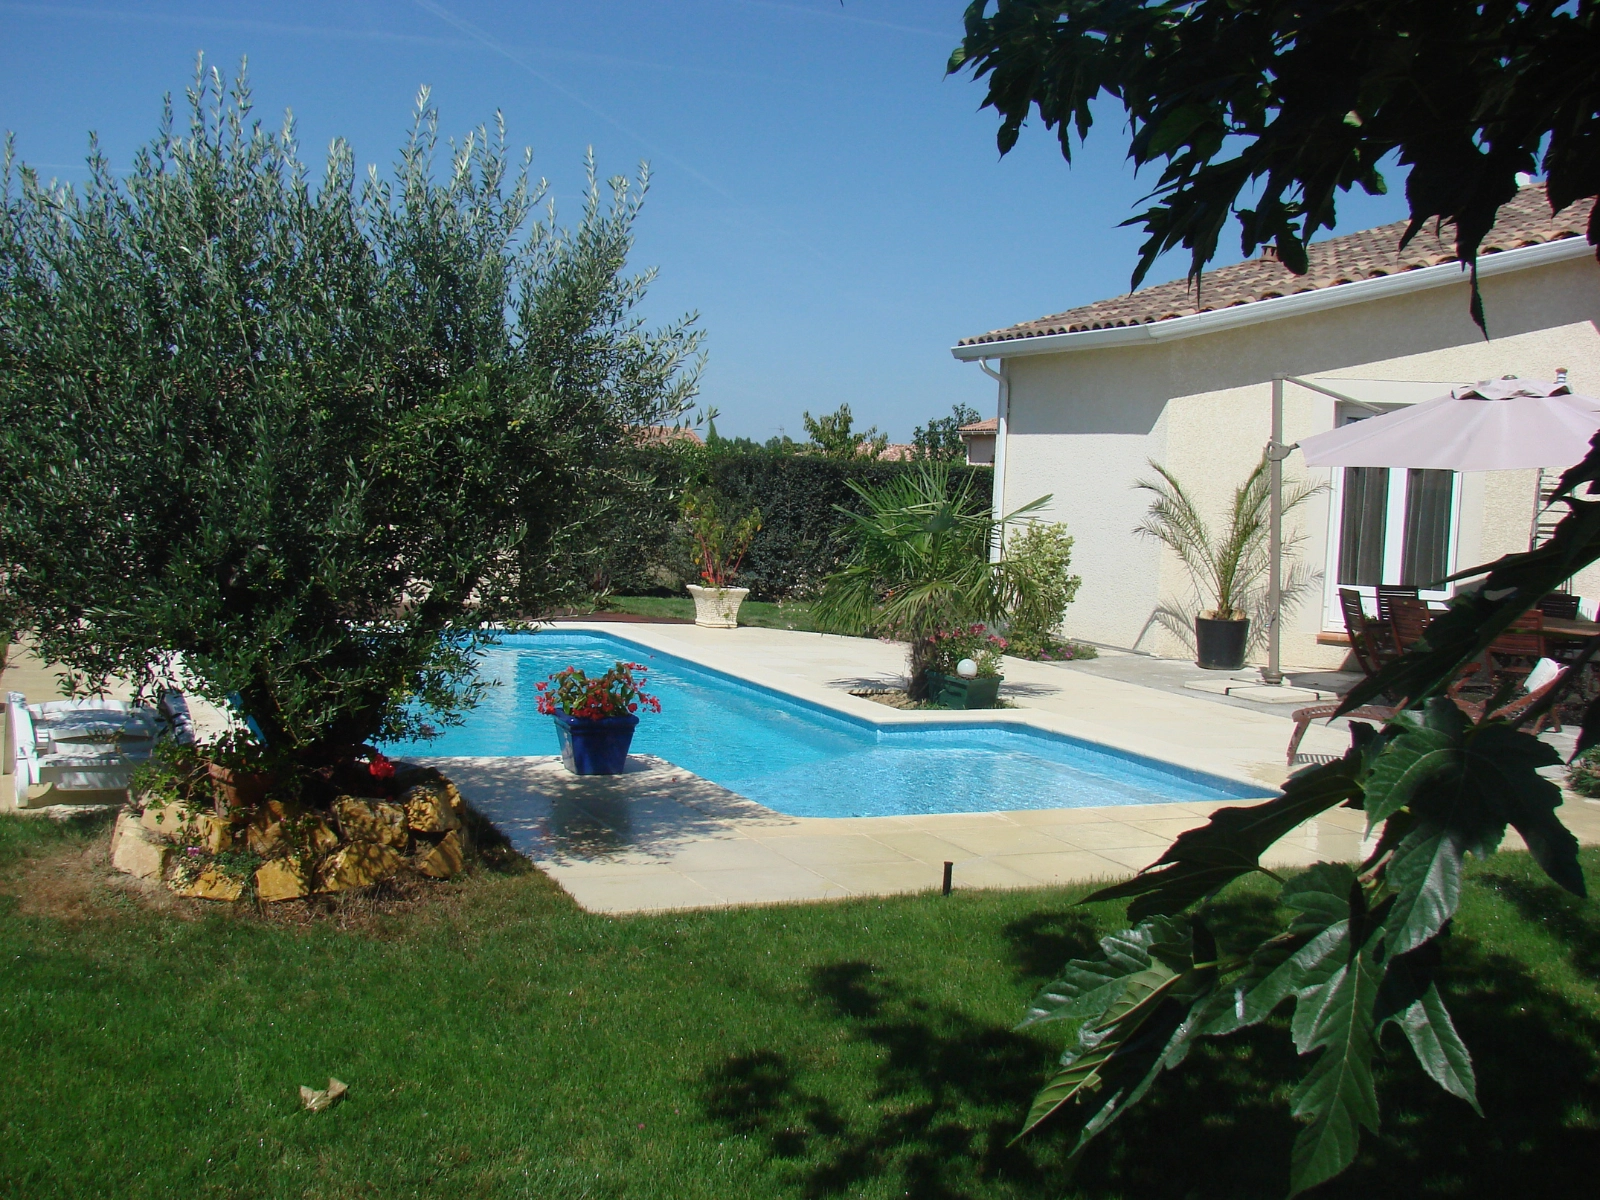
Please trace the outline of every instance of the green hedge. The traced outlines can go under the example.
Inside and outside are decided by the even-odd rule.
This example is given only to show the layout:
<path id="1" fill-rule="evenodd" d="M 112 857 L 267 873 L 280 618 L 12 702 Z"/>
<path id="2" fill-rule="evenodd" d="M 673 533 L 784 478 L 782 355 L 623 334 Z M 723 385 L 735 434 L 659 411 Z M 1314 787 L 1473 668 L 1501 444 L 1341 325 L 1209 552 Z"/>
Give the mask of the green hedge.
<path id="1" fill-rule="evenodd" d="M 739 581 L 759 600 L 785 600 L 809 594 L 825 576 L 838 568 L 848 551 L 843 518 L 834 505 L 855 509 L 861 501 L 848 485 L 851 480 L 871 487 L 914 468 L 915 464 L 833 459 L 821 456 L 760 451 L 729 452 L 679 445 L 641 448 L 630 453 L 621 466 L 636 482 L 594 521 L 590 586 L 623 595 L 678 591 L 695 577 L 677 530 L 677 497 L 690 482 L 709 482 L 741 508 L 753 504 L 761 509 L 764 524 L 747 557 Z M 992 468 L 959 466 L 952 471 L 953 482 L 972 474 L 979 482 L 979 494 L 987 496 L 992 485 Z"/>

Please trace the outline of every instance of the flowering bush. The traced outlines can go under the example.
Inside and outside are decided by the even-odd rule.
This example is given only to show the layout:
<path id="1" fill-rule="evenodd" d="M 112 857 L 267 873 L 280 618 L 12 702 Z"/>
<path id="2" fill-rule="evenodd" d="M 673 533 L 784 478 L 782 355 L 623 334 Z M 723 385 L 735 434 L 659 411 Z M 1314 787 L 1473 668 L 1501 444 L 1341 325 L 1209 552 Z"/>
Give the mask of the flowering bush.
<path id="1" fill-rule="evenodd" d="M 562 713 L 572 717 L 601 719 L 637 713 L 641 705 L 649 711 L 660 713 L 660 700 L 642 690 L 647 682 L 645 665 L 618 661 L 601 677 L 591 679 L 579 668 L 569 667 L 537 684 L 539 712 L 546 715 Z"/>
<path id="2" fill-rule="evenodd" d="M 1000 676 L 1000 658 L 1008 646 L 1006 639 L 989 633 L 984 624 L 976 623 L 964 628 L 936 631 L 930 638 L 931 654 L 930 669 L 952 677 L 957 674 L 957 666 L 962 659 L 970 658 L 976 662 L 979 677 Z"/>

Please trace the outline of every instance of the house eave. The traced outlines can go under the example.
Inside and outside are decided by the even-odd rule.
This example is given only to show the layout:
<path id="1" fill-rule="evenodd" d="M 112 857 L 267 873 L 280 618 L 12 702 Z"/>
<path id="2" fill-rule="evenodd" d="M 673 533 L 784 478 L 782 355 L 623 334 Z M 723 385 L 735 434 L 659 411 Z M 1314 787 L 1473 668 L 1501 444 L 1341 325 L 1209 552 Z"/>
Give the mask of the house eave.
<path id="1" fill-rule="evenodd" d="M 1267 322 L 1458 283 L 1468 279 L 1464 264 L 1445 263 L 1372 279 L 1362 280 L 1197 314 L 1129 326 L 959 344 L 950 348 L 953 356 L 962 361 L 1067 353 L 1111 347 L 1124 347 L 1178 340 L 1243 326 Z M 1485 278 L 1593 255 L 1594 251 L 1584 238 L 1573 237 L 1481 256 L 1478 262 L 1479 277 Z"/>

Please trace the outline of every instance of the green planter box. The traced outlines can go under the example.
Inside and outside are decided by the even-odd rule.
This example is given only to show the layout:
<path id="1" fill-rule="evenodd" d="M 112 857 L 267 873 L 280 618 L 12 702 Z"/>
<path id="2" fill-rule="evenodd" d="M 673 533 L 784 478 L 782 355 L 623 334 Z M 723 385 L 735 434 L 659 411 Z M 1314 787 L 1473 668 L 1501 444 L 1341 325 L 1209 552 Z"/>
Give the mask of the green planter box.
<path id="1" fill-rule="evenodd" d="M 997 707 L 998 691 L 1002 678 L 998 676 L 978 677 L 970 680 L 931 671 L 927 675 L 929 687 L 929 698 L 943 707 L 951 709 L 980 709 Z"/>

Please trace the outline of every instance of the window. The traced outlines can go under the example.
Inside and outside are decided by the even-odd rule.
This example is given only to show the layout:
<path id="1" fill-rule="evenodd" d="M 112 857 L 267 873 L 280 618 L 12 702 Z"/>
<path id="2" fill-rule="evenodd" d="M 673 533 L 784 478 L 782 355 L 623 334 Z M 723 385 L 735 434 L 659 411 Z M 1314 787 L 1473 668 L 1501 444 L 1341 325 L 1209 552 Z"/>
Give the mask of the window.
<path id="1" fill-rule="evenodd" d="M 1348 467 L 1334 471 L 1329 561 L 1325 628 L 1343 629 L 1337 598 L 1338 587 L 1355 588 L 1370 598 L 1378 584 L 1418 587 L 1425 598 L 1444 599 L 1449 592 L 1438 583 L 1454 569 L 1454 541 L 1459 490 L 1455 471 L 1394 468 Z M 1349 415 L 1342 423 L 1359 418 Z"/>

